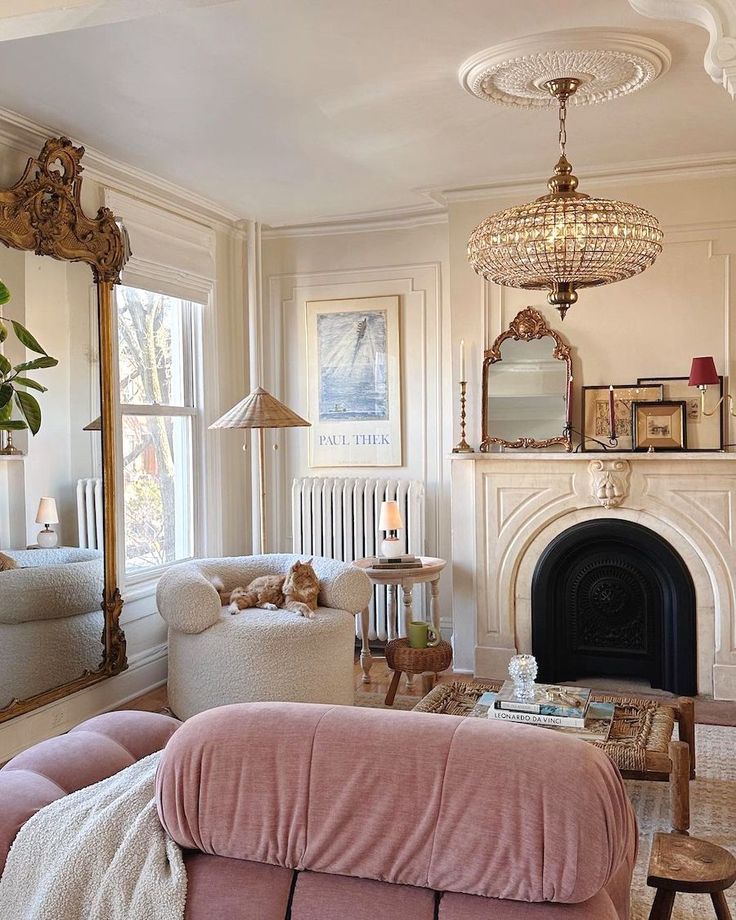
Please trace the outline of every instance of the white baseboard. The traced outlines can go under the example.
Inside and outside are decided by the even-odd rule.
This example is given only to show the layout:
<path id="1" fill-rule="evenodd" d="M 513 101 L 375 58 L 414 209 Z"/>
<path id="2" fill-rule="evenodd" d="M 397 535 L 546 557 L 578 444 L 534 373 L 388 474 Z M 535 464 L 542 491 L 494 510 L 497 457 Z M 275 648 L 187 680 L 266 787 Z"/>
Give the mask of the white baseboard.
<path id="1" fill-rule="evenodd" d="M 86 719 L 115 708 L 165 683 L 167 678 L 168 651 L 166 643 L 161 643 L 130 657 L 128 669 L 115 677 L 109 678 L 53 703 L 0 724 L 0 763 L 6 761 L 21 751 L 42 740 L 65 732 Z"/>

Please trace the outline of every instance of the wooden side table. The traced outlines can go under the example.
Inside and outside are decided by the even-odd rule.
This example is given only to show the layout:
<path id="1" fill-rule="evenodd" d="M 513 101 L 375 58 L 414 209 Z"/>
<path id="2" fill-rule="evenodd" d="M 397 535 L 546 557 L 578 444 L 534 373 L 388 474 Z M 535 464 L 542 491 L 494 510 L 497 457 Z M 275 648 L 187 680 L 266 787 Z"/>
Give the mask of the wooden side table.
<path id="1" fill-rule="evenodd" d="M 446 564 L 446 560 L 435 557 L 421 557 L 422 568 L 400 569 L 395 571 L 374 568 L 375 556 L 356 560 L 353 564 L 363 569 L 374 584 L 389 586 L 388 599 L 388 617 L 390 625 L 398 636 L 398 605 L 397 600 L 398 588 L 401 587 L 403 595 L 403 611 L 404 633 L 408 634 L 408 624 L 413 618 L 413 588 L 416 584 L 431 583 L 431 603 L 430 612 L 432 624 L 439 634 L 440 628 L 440 614 L 439 593 L 440 575 Z M 361 615 L 361 652 L 360 659 L 363 683 L 370 683 L 370 671 L 373 661 L 369 646 L 369 609 L 365 608 Z"/>

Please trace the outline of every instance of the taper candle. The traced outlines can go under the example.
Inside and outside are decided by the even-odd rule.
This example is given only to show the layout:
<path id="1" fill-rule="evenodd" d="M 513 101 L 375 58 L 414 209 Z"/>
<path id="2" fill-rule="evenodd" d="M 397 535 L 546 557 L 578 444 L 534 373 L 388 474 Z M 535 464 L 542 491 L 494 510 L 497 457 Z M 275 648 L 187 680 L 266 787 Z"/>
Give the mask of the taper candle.
<path id="1" fill-rule="evenodd" d="M 610 433 L 609 431 L 610 440 L 614 440 L 616 436 L 615 411 L 614 402 L 614 389 L 613 385 L 609 385 L 609 419 Z"/>
<path id="2" fill-rule="evenodd" d="M 466 378 L 465 351 L 465 346 L 464 339 L 461 339 L 460 346 L 460 380 L 465 382 Z"/>
<path id="3" fill-rule="evenodd" d="M 571 421 L 572 417 L 571 412 L 572 400 L 573 378 L 571 373 L 568 382 L 566 401 L 566 428 L 571 428 Z"/>

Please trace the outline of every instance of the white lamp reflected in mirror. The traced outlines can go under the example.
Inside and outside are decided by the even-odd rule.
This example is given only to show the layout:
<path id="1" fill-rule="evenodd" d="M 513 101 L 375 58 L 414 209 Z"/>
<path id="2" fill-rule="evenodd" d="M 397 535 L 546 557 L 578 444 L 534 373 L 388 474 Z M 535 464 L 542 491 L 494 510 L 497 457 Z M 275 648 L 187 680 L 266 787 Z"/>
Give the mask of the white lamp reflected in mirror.
<path id="1" fill-rule="evenodd" d="M 379 531 L 384 531 L 386 535 L 381 545 L 381 554 L 388 558 L 396 558 L 401 556 L 401 542 L 397 534 L 403 527 L 398 501 L 382 501 L 378 527 Z"/>
<path id="2" fill-rule="evenodd" d="M 40 548 L 52 548 L 57 545 L 58 539 L 56 532 L 51 529 L 49 525 L 59 523 L 58 514 L 55 499 L 50 497 L 42 497 L 40 501 L 36 518 L 36 523 L 45 525 L 38 535 L 37 541 Z"/>

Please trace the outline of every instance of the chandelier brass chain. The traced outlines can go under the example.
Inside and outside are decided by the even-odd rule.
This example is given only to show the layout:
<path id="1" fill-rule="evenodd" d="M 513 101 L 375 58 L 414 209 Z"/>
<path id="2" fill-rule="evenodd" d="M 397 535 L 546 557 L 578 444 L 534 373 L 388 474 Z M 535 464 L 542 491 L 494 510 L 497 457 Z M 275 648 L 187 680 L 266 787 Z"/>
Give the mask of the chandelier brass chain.
<path id="1" fill-rule="evenodd" d="M 568 101 L 582 83 L 576 77 L 558 77 L 543 84 L 558 101 L 558 137 L 560 156 L 548 184 L 549 193 L 528 204 L 504 210 L 485 219 L 471 234 L 468 244 L 468 258 L 474 270 L 488 280 L 507 286 L 532 290 L 548 290 L 547 300 L 556 307 L 563 319 L 569 307 L 577 301 L 579 288 L 603 285 L 627 279 L 649 267 L 661 252 L 663 235 L 656 218 L 644 209 L 626 202 L 592 197 L 577 191 L 578 181 L 566 156 Z"/>

